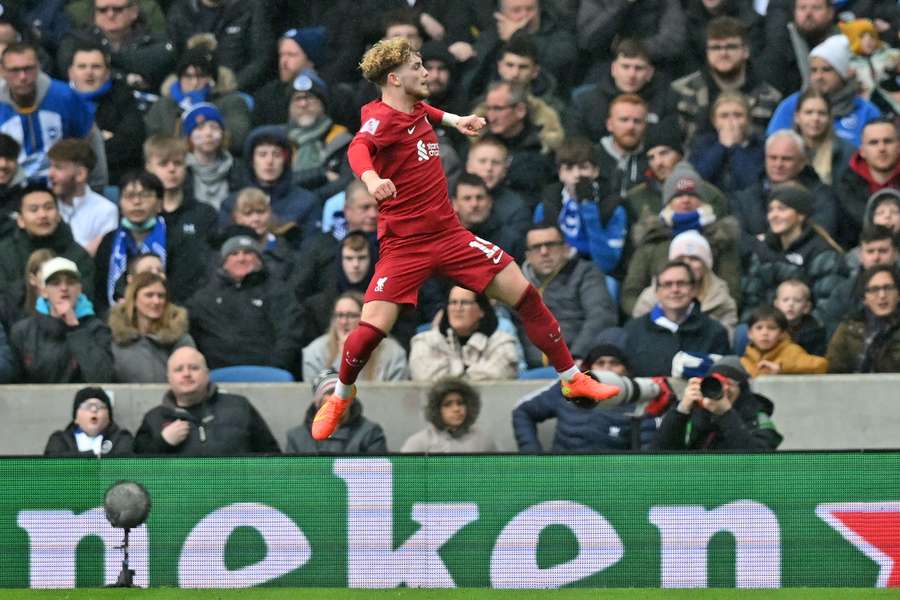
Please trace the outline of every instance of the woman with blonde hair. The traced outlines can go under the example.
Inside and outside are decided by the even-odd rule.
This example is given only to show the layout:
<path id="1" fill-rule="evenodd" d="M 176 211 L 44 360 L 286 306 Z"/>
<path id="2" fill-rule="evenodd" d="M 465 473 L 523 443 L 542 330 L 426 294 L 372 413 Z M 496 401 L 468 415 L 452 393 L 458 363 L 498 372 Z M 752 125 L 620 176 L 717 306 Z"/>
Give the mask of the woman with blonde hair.
<path id="1" fill-rule="evenodd" d="M 31 253 L 26 264 L 26 285 L 24 305 L 22 307 L 24 316 L 33 316 L 37 314 L 36 305 L 38 299 L 42 297 L 42 290 L 43 286 L 40 275 L 42 265 L 56 256 L 55 252 L 47 248 L 42 248 Z"/>
<path id="2" fill-rule="evenodd" d="M 304 381 L 311 381 L 322 371 L 329 368 L 338 369 L 340 365 L 341 353 L 344 342 L 351 331 L 359 324 L 363 303 L 363 295 L 356 291 L 347 291 L 338 296 L 334 304 L 330 326 L 326 333 L 317 338 L 303 349 L 303 361 L 302 372 Z M 407 360 L 406 352 L 399 343 L 389 337 L 385 337 L 374 351 L 360 376 L 364 380 L 387 381 L 408 379 Z"/>
<path id="3" fill-rule="evenodd" d="M 108 323 L 112 333 L 112 350 L 115 361 L 115 381 L 123 383 L 157 383 L 166 382 L 166 366 L 170 353 L 183 346 L 195 347 L 194 341 L 188 333 L 188 319 L 186 309 L 169 302 L 167 282 L 165 276 L 152 272 L 142 272 L 135 275 L 126 289 L 124 301 L 113 306 L 109 312 Z"/>
<path id="4" fill-rule="evenodd" d="M 834 133 L 832 107 L 829 97 L 811 87 L 799 95 L 794 116 L 794 128 L 802 137 L 806 145 L 809 165 L 814 169 L 823 183 L 830 185 L 839 182 L 843 174 L 849 166 L 849 162 L 855 151 L 854 145 Z"/>

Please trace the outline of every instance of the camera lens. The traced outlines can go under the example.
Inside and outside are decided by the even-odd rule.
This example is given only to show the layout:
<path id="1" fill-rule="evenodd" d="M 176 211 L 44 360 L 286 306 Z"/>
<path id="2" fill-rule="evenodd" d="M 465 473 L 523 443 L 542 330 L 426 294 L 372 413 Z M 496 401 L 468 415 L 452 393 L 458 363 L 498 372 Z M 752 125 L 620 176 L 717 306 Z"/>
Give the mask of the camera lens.
<path id="1" fill-rule="evenodd" d="M 714 400 L 718 400 L 722 398 L 724 394 L 724 388 L 722 382 L 714 376 L 706 376 L 701 380 L 700 388 L 701 394 L 705 397 Z"/>

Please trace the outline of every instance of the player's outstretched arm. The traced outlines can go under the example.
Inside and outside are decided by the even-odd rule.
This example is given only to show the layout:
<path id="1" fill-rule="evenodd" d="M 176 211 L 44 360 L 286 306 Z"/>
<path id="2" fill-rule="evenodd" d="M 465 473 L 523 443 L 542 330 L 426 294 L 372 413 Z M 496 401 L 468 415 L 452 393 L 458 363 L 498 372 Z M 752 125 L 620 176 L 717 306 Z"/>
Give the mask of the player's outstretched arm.
<path id="1" fill-rule="evenodd" d="M 368 170 L 361 174 L 360 180 L 366 185 L 368 191 L 379 203 L 388 198 L 396 195 L 396 188 L 391 180 L 380 178 L 374 170 Z"/>
<path id="2" fill-rule="evenodd" d="M 486 120 L 482 117 L 472 114 L 464 116 L 453 115 L 450 113 L 445 113 L 444 117 L 444 121 L 449 124 L 455 126 L 457 130 L 463 134 L 471 137 L 478 135 L 478 133 L 486 124 Z"/>
<path id="3" fill-rule="evenodd" d="M 374 147 L 371 143 L 357 136 L 349 145 L 347 154 L 350 165 L 353 171 L 366 186 L 368 191 L 379 203 L 384 200 L 396 194 L 396 189 L 392 181 L 388 179 L 382 179 L 374 169 L 372 157 Z"/>

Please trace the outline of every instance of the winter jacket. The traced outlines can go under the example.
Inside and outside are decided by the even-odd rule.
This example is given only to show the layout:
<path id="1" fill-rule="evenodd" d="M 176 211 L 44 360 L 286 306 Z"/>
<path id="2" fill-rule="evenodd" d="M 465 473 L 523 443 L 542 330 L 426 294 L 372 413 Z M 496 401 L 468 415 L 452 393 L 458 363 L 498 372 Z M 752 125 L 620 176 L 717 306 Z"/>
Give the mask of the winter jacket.
<path id="1" fill-rule="evenodd" d="M 677 106 L 682 126 L 686 133 L 686 140 L 693 140 L 697 134 L 712 131 L 710 110 L 721 92 L 708 67 L 704 66 L 699 70 L 672 82 L 672 91 L 677 98 Z M 782 94 L 771 85 L 758 77 L 751 67 L 745 70 L 745 80 L 739 91 L 747 100 L 750 106 L 749 118 L 752 132 L 757 135 L 763 135 L 774 112 L 782 98 Z"/>
<path id="2" fill-rule="evenodd" d="M 295 372 L 300 363 L 300 351 L 305 341 L 305 324 L 302 308 L 296 303 L 290 290 L 281 282 L 274 280 L 264 268 L 249 274 L 240 282 L 236 282 L 220 269 L 203 289 L 198 291 L 187 303 L 191 334 L 211 369 L 244 364 L 273 366 Z"/>
<path id="3" fill-rule="evenodd" d="M 705 285 L 698 295 L 697 299 L 700 303 L 701 311 L 725 327 L 729 335 L 729 339 L 733 339 L 734 331 L 738 321 L 737 305 L 730 293 L 728 284 L 713 272 L 707 272 Z M 650 312 L 657 302 L 655 287 L 651 285 L 643 290 L 635 303 L 631 316 L 635 318 L 642 316 Z"/>
<path id="4" fill-rule="evenodd" d="M 253 128 L 267 125 L 279 125 L 287 122 L 289 114 L 289 106 L 294 91 L 291 81 L 284 82 L 277 78 L 268 81 L 253 94 L 253 107 L 251 113 L 251 122 Z"/>
<path id="5" fill-rule="evenodd" d="M 188 318 L 186 309 L 170 303 L 166 305 L 163 320 L 168 322 L 168 327 L 151 334 L 142 334 L 126 315 L 125 304 L 121 302 L 110 309 L 107 320 L 112 334 L 112 353 L 115 360 L 115 381 L 122 383 L 165 383 L 167 379 L 167 361 L 173 351 L 184 346 L 195 347 L 194 341 L 188 333 Z"/>
<path id="6" fill-rule="evenodd" d="M 556 170 L 549 154 L 549 149 L 545 144 L 537 127 L 526 119 L 525 127 L 518 135 L 502 140 L 507 144 L 509 152 L 509 164 L 506 181 L 510 188 L 521 193 L 526 196 L 539 197 L 541 191 L 546 184 L 556 178 Z"/>
<path id="7" fill-rule="evenodd" d="M 876 336 L 866 348 L 865 345 L 866 335 L 865 308 L 841 322 L 830 341 L 826 356 L 829 366 L 829 373 L 900 373 L 900 319 L 895 315 L 886 330 Z"/>
<path id="8" fill-rule="evenodd" d="M 748 45 L 751 57 L 759 57 L 763 52 L 765 45 L 765 18 L 755 11 L 752 4 L 739 0 L 724 0 L 716 5 L 713 9 L 707 9 L 702 0 L 686 0 L 685 5 L 685 12 L 687 20 L 688 50 L 684 53 L 685 69 L 689 71 L 700 68 L 707 64 L 706 53 L 707 38 L 706 31 L 709 22 L 718 17 L 727 16 L 737 19 L 743 23 L 747 29 Z"/>
<path id="9" fill-rule="evenodd" d="M 603 330 L 617 325 L 617 310 L 609 294 L 603 274 L 590 262 L 572 255 L 558 271 L 543 278 L 536 273 L 532 264 L 526 261 L 521 268 L 525 278 L 541 293 L 544 302 L 557 319 L 564 338 L 573 356 L 584 358 L 596 344 L 596 338 Z M 541 352 L 523 333 L 519 335 L 525 352 L 526 362 L 533 367 L 544 366 Z"/>
<path id="10" fill-rule="evenodd" d="M 359 399 L 355 398 L 349 408 L 349 416 L 330 437 L 322 441 L 315 441 L 310 434 L 314 417 L 318 408 L 313 402 L 306 411 L 304 422 L 288 431 L 285 454 L 383 454 L 388 452 L 384 432 L 380 425 L 363 417 L 363 408 Z"/>
<path id="11" fill-rule="evenodd" d="M 837 137 L 832 134 L 830 139 L 830 143 L 827 147 L 830 154 L 830 172 L 828 173 L 816 169 L 817 152 L 826 151 L 826 147 L 820 147 L 817 151 L 813 152 L 808 148 L 808 162 L 816 171 L 819 177 L 822 182 L 833 187 L 839 195 L 840 193 L 838 186 L 844 174 L 849 168 L 852 157 L 857 152 L 856 148 L 853 144 L 842 138 Z"/>
<path id="12" fill-rule="evenodd" d="M 314 193 L 292 184 L 292 172 L 287 162 L 282 175 L 271 185 L 263 184 L 257 180 L 252 168 L 252 161 L 247 161 L 247 170 L 245 176 L 245 184 L 250 187 L 257 187 L 269 196 L 273 215 L 272 226 L 277 227 L 295 222 L 299 230 L 299 236 L 303 239 L 311 238 L 321 227 L 322 202 Z M 237 194 L 237 191 L 224 200 L 219 212 L 219 225 L 224 228 L 230 223 Z M 255 140 L 266 127 L 252 131 L 248 136 L 244 145 L 244 157 L 249 156 Z M 290 153 L 291 148 L 287 139 L 282 137 L 279 141 L 286 152 Z"/>
<path id="13" fill-rule="evenodd" d="M 606 135 L 595 147 L 595 157 L 600 173 L 599 181 L 603 196 L 607 194 L 623 196 L 627 191 L 640 183 L 644 180 L 648 165 L 644 148 L 638 148 L 629 154 L 622 151 L 615 144 L 611 135 Z"/>
<path id="14" fill-rule="evenodd" d="M 18 373 L 17 380 L 22 383 L 108 383 L 114 381 L 114 361 L 111 349 L 111 337 L 109 328 L 99 319 L 94 316 L 80 317 L 78 326 L 69 327 L 62 319 L 43 314 L 26 318 L 14 324 L 10 334 L 10 341 Z"/>
<path id="15" fill-rule="evenodd" d="M 766 177 L 751 186 L 730 196 L 730 214 L 734 215 L 740 223 L 742 232 L 741 252 L 744 260 L 748 260 L 758 241 L 755 236 L 766 233 L 768 226 L 767 216 L 768 196 L 773 184 Z M 814 199 L 811 220 L 820 226 L 830 235 L 834 235 L 838 228 L 838 198 L 830 187 L 822 184 L 813 168 L 807 164 L 794 180 L 805 187 L 812 194 Z"/>
<path id="16" fill-rule="evenodd" d="M 758 451 L 775 450 L 784 438 L 776 429 L 771 417 L 775 407 L 769 398 L 742 388 L 741 394 L 731 409 L 719 417 L 702 408 L 696 407 L 687 415 L 677 410 L 677 404 L 673 404 L 664 416 L 652 446 L 652 450 L 727 450 Z"/>
<path id="17" fill-rule="evenodd" d="M 618 272 L 625 246 L 628 226 L 628 216 L 621 197 L 615 194 L 602 195 L 598 183 L 592 198 L 578 199 L 568 196 L 559 182 L 545 187 L 541 203 L 535 208 L 533 223 L 549 222 L 558 224 L 568 245 L 575 249 L 580 257 L 591 260 L 603 274 L 613 274 Z M 526 238 L 527 230 L 522 235 L 522 240 Z"/>
<path id="18" fill-rule="evenodd" d="M 16 218 L 19 208 L 19 195 L 21 191 L 27 183 L 27 177 L 22 169 L 18 168 L 7 185 L 0 185 L 0 241 L 10 238 L 18 228 Z"/>
<path id="19" fill-rule="evenodd" d="M 175 247 L 183 245 L 196 247 L 197 251 L 203 250 L 208 251 L 210 243 L 216 236 L 218 227 L 218 215 L 215 209 L 207 203 L 199 200 L 194 193 L 195 189 L 193 183 L 194 175 L 189 171 L 186 179 L 182 188 L 182 200 L 180 205 L 172 211 L 162 210 L 161 214 L 165 218 L 169 240 Z"/>
<path id="20" fill-rule="evenodd" d="M 57 68 L 60 73 L 66 73 L 76 50 L 81 44 L 99 44 L 110 56 L 113 75 L 116 79 L 125 80 L 128 74 L 136 74 L 141 76 L 147 84 L 147 90 L 157 90 L 167 75 L 174 70 L 177 58 L 176 50 L 172 43 L 168 41 L 164 35 L 150 31 L 146 26 L 143 18 L 139 17 L 133 26 L 128 39 L 118 50 L 114 50 L 102 30 L 95 26 L 73 32 L 62 42 L 57 57 Z"/>
<path id="21" fill-rule="evenodd" d="M 867 123 L 881 116 L 881 111 L 872 103 L 856 95 L 852 101 L 852 109 L 848 114 L 834 114 L 834 134 L 852 143 L 858 148 L 861 142 L 862 130 Z M 801 92 L 795 92 L 783 100 L 778 106 L 774 113 L 766 131 L 767 136 L 781 129 L 792 129 L 794 125 L 794 116 L 799 98 Z"/>
<path id="22" fill-rule="evenodd" d="M 166 391 L 161 404 L 146 413 L 135 436 L 134 450 L 138 454 L 193 456 L 221 456 L 280 453 L 279 446 L 265 421 L 245 396 L 220 392 L 215 384 L 210 384 L 206 401 L 187 408 L 178 407 L 171 391 Z M 191 424 L 190 435 L 178 446 L 171 446 L 161 437 L 163 427 L 176 420 L 185 420 Z"/>
<path id="23" fill-rule="evenodd" d="M 91 451 L 79 451 L 75 436 L 78 426 L 71 422 L 64 430 L 58 430 L 51 434 L 44 451 L 44 456 L 59 457 L 69 457 L 100 458 Z M 126 456 L 132 456 L 134 452 L 133 447 L 134 439 L 131 433 L 126 429 L 120 428 L 115 422 L 111 422 L 106 430 L 101 434 L 104 439 L 101 449 L 101 457 Z"/>
<path id="24" fill-rule="evenodd" d="M 408 438 L 399 452 L 406 453 L 464 453 L 497 452 L 496 442 L 487 434 L 474 427 L 481 410 L 481 400 L 477 394 L 466 400 L 466 416 L 461 426 L 453 431 L 446 430 L 440 415 L 440 407 L 441 395 L 431 394 L 424 407 L 424 416 L 427 423 L 426 427 Z"/>
<path id="25" fill-rule="evenodd" d="M 805 75 L 801 71 L 801 61 L 808 64 L 808 55 L 811 50 L 831 36 L 842 33 L 836 25 L 832 25 L 822 30 L 808 34 L 802 33 L 797 29 L 798 35 L 793 36 L 786 25 L 793 21 L 794 5 L 793 0 L 770 0 L 765 17 L 765 49 L 756 62 L 760 69 L 762 77 L 785 95 L 791 94 L 802 89 Z"/>
<path id="26" fill-rule="evenodd" d="M 17 228 L 11 236 L 0 240 L 0 289 L 6 291 L 16 306 L 22 306 L 25 297 L 26 287 L 25 267 L 30 256 L 34 251 L 45 248 L 53 251 L 56 255 L 71 259 L 76 265 L 80 273 L 83 293 L 90 298 L 94 290 L 94 263 L 91 257 L 74 239 L 68 225 L 61 221 L 54 232 L 49 236 L 38 238 L 30 236 L 24 229 Z"/>
<path id="27" fill-rule="evenodd" d="M 623 282 L 620 297 L 620 303 L 626 314 L 633 314 L 639 296 L 652 282 L 655 275 L 668 261 L 669 245 L 674 236 L 672 229 L 661 221 L 659 217 L 648 216 L 632 228 L 633 245 L 636 250 L 630 260 L 627 274 Z M 701 232 L 710 244 L 714 259 L 713 272 L 726 283 L 729 294 L 737 304 L 741 302 L 741 269 L 739 249 L 740 233 L 738 223 L 734 217 L 725 217 L 704 227 Z"/>
<path id="28" fill-rule="evenodd" d="M 672 360 L 679 351 L 703 353 L 728 354 L 730 346 L 726 329 L 720 324 L 701 312 L 699 305 L 695 301 L 686 319 L 674 333 L 653 322 L 650 314 L 630 320 L 625 326 L 629 349 L 629 355 L 633 376 L 671 376 Z"/>
<path id="29" fill-rule="evenodd" d="M 186 220 L 169 225 L 166 218 L 167 227 L 166 234 L 166 272 L 171 302 L 182 304 L 207 280 L 208 246 L 204 237 L 195 234 L 197 230 L 196 223 Z M 109 308 L 107 293 L 107 283 L 110 276 L 110 261 L 116 236 L 119 228 L 106 234 L 100 244 L 94 259 L 96 266 L 94 285 L 95 294 L 94 301 L 98 314 L 104 314 Z"/>
<path id="30" fill-rule="evenodd" d="M 687 41 L 686 20 L 682 5 L 678 0 L 583 0 L 579 5 L 577 16 L 576 33 L 579 48 L 587 53 L 592 63 L 613 58 L 612 50 L 616 40 L 628 37 L 639 38 L 647 49 L 652 62 L 661 72 L 667 63 L 671 66 L 677 63 L 685 49 Z"/>
<path id="31" fill-rule="evenodd" d="M 742 280 L 743 303 L 741 321 L 747 321 L 753 309 L 761 305 L 771 305 L 778 287 L 784 280 L 796 278 L 806 282 L 810 289 L 815 303 L 824 302 L 847 275 L 845 264 L 833 241 L 828 240 L 813 228 L 807 225 L 798 239 L 785 249 L 781 248 L 780 239 L 770 233 L 766 234 L 764 242 L 758 244 L 750 262 L 750 266 Z"/>
<path id="32" fill-rule="evenodd" d="M 414 336 L 411 341 L 409 358 L 410 376 L 413 381 L 433 381 L 441 377 L 452 376 L 464 377 L 469 380 L 489 380 L 514 379 L 517 375 L 519 357 L 515 337 L 498 329 L 498 320 L 495 312 L 489 309 L 481 320 L 478 328 L 464 344 L 450 326 L 446 310 L 438 326 Z"/>
<path id="33" fill-rule="evenodd" d="M 122 80 L 112 79 L 110 91 L 95 99 L 96 104 L 95 123 L 100 130 L 111 133 L 112 137 L 104 141 L 110 185 L 118 185 L 120 176 L 132 169 L 142 168 L 144 163 L 142 142 L 147 138 L 143 116 L 131 89 Z"/>
<path id="34" fill-rule="evenodd" d="M 875 192 L 888 188 L 900 189 L 900 161 L 895 167 L 891 177 L 886 182 L 882 183 L 875 181 L 865 160 L 856 152 L 850 160 L 849 167 L 835 186 L 838 198 L 839 218 L 839 225 L 836 236 L 837 241 L 845 248 L 855 247 L 858 243 L 861 232 L 865 225 L 871 223 L 871 212 L 869 199 Z"/>
<path id="35" fill-rule="evenodd" d="M 726 147 L 720 143 L 717 131 L 697 135 L 690 153 L 690 161 L 702 178 L 729 195 L 752 185 L 763 178 L 765 173 L 764 147 L 763 140 L 753 133 L 745 143 Z"/>
<path id="36" fill-rule="evenodd" d="M 858 292 L 861 273 L 859 269 L 851 270 L 845 261 L 845 270 L 847 276 L 834 284 L 830 294 L 825 298 L 816 303 L 812 314 L 824 327 L 824 336 L 826 341 L 830 339 L 842 321 L 855 312 L 859 310 L 862 305 Z"/>
<path id="37" fill-rule="evenodd" d="M 831 334 L 826 329 L 818 319 L 812 315 L 805 315 L 797 322 L 789 325 L 788 332 L 794 342 L 803 348 L 807 353 L 817 356 L 825 356 L 827 348 L 827 342 Z M 828 300 L 834 300 L 840 292 L 838 287 L 830 296 Z M 835 323 L 836 328 L 840 318 Z"/>
<path id="38" fill-rule="evenodd" d="M 211 33 L 216 39 L 216 59 L 220 65 L 230 68 L 237 76 L 238 88 L 250 92 L 259 87 L 269 77 L 274 51 L 272 41 L 278 32 L 273 32 L 265 3 L 236 0 L 225 0 L 220 3 L 214 20 L 211 24 L 208 19 L 209 13 L 201 7 L 201 0 L 176 0 L 167 11 L 168 35 L 182 53 L 189 38 L 199 33 Z"/>
<path id="39" fill-rule="evenodd" d="M 578 407 L 563 396 L 559 382 L 553 382 L 548 386 L 522 398 L 512 412 L 512 422 L 519 453 L 540 453 L 545 451 L 538 438 L 537 429 L 538 424 L 550 419 L 556 419 L 554 438 L 550 453 L 592 452 L 633 450 L 631 438 L 635 420 L 626 414 L 635 408 L 631 405 L 622 405 L 611 408 L 596 407 L 588 409 Z M 648 447 L 657 429 L 656 420 L 652 418 L 639 419 L 641 448 Z"/>
<path id="40" fill-rule="evenodd" d="M 405 380 L 409 378 L 406 352 L 400 344 L 390 337 L 385 337 L 374 351 L 370 360 L 375 361 L 373 381 L 394 381 Z M 303 380 L 311 383 L 320 372 L 326 369 L 338 370 L 341 362 L 341 355 L 339 351 L 329 365 L 328 356 L 328 346 L 329 334 L 325 333 L 314 340 L 302 350 L 302 364 Z M 365 379 L 366 368 L 360 378 Z"/>
<path id="41" fill-rule="evenodd" d="M 761 352 L 751 343 L 747 346 L 744 354 L 741 358 L 741 363 L 752 378 L 769 372 L 759 370 L 759 361 L 769 361 L 780 365 L 781 369 L 779 374 L 786 375 L 811 374 L 825 374 L 828 370 L 828 361 L 823 357 L 809 354 L 800 346 L 786 336 L 773 348 L 765 352 Z"/>
<path id="42" fill-rule="evenodd" d="M 509 238 L 517 241 L 516 245 L 523 246 L 527 231 L 532 223 L 532 210 L 529 204 L 532 200 L 509 188 L 503 183 L 499 183 L 489 192 L 493 200 L 492 213 L 503 223 Z"/>
<path id="43" fill-rule="evenodd" d="M 220 66 L 214 86 L 205 100 L 218 108 L 224 122 L 224 129 L 228 132 L 230 141 L 229 151 L 234 155 L 241 155 L 244 142 L 251 129 L 250 109 L 247 103 L 239 93 L 233 72 Z M 179 136 L 181 132 L 181 120 L 185 107 L 177 102 L 171 95 L 172 86 L 177 82 L 177 77 L 171 74 L 161 86 L 161 97 L 157 100 L 146 114 L 145 121 L 147 135 L 162 135 Z"/>
<path id="44" fill-rule="evenodd" d="M 595 144 L 609 133 L 606 128 L 606 120 L 612 100 L 623 93 L 617 88 L 609 70 L 604 70 L 598 82 L 573 90 L 571 107 L 562 114 L 564 127 L 568 137 L 578 135 L 586 137 Z M 648 103 L 647 124 L 654 124 L 676 113 L 676 105 L 674 95 L 670 94 L 668 82 L 662 74 L 656 74 L 637 94 Z"/>

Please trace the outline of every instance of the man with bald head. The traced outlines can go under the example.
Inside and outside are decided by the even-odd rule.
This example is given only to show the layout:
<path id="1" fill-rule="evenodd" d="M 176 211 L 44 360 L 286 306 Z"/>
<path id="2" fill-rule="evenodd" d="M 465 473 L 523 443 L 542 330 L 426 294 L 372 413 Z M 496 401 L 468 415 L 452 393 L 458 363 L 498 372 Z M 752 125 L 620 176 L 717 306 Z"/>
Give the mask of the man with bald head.
<path id="1" fill-rule="evenodd" d="M 812 166 L 808 163 L 805 144 L 801 136 L 789 128 L 773 132 L 767 139 L 765 146 L 765 176 L 763 180 L 735 193 L 731 200 L 731 211 L 738 219 L 742 228 L 742 252 L 748 259 L 757 242 L 761 240 L 768 227 L 766 218 L 769 193 L 773 186 L 789 182 L 800 183 L 814 196 L 813 209 L 809 218 L 833 236 L 837 228 L 838 201 L 833 189 L 822 183 Z"/>
<path id="2" fill-rule="evenodd" d="M 209 382 L 209 371 L 204 356 L 193 347 L 183 347 L 174 351 L 168 360 L 167 375 L 169 390 L 165 393 L 161 404 L 145 414 L 135 439 L 135 452 L 141 454 L 191 456 L 227 456 L 249 454 L 279 453 L 280 449 L 268 426 L 246 397 L 220 392 L 215 384 Z"/>

